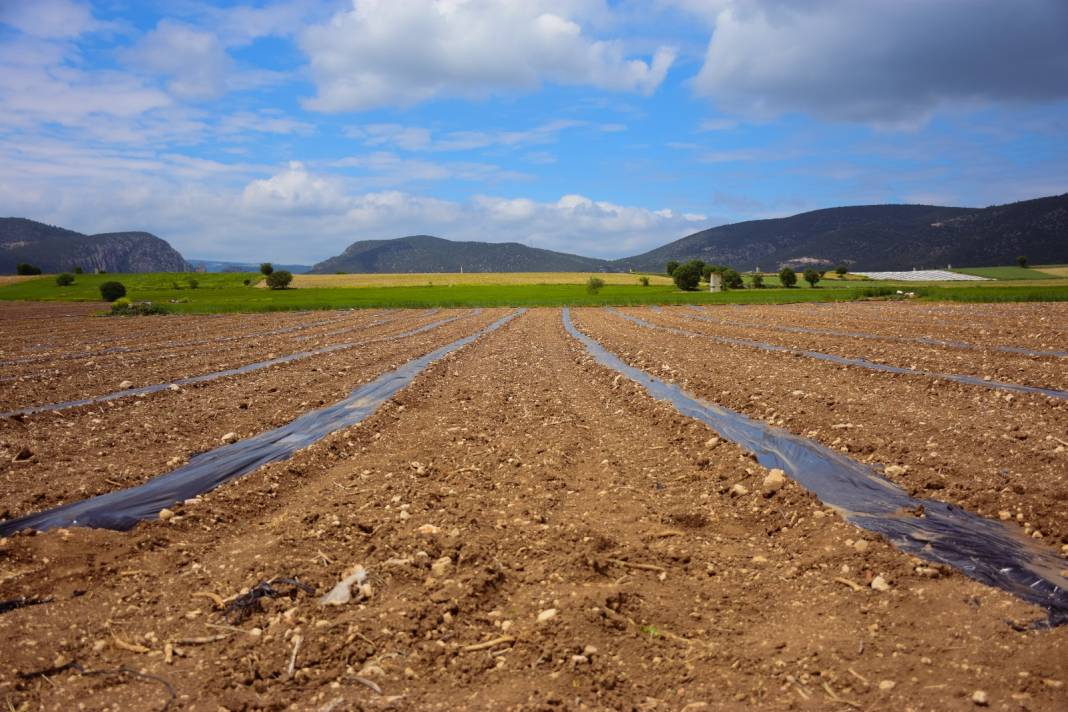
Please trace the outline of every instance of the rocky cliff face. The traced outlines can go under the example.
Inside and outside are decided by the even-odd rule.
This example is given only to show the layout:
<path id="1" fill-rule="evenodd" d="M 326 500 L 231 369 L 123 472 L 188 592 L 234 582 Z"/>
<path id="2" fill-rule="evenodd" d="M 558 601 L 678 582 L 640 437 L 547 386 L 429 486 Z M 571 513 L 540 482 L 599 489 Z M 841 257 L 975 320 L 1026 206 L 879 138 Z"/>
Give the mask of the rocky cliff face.
<path id="1" fill-rule="evenodd" d="M 128 232 L 87 235 L 22 218 L 0 218 L 0 273 L 14 273 L 17 263 L 29 263 L 39 267 L 47 273 L 70 271 L 79 266 L 88 273 L 98 269 L 110 272 L 183 272 L 191 269 L 181 255 L 164 240 L 146 232 Z"/>

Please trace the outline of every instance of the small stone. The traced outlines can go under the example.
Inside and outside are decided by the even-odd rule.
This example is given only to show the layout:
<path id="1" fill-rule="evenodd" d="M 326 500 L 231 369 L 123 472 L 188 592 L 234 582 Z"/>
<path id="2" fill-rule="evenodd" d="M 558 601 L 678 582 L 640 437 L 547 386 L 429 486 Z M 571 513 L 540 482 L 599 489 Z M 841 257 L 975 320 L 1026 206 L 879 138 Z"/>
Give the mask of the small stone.
<path id="1" fill-rule="evenodd" d="M 431 567 L 431 573 L 435 576 L 440 578 L 445 576 L 450 572 L 453 562 L 450 556 L 445 556 L 435 560 Z"/>
<path id="2" fill-rule="evenodd" d="M 128 380 L 123 380 L 118 387 L 121 390 L 126 390 L 132 388 L 134 384 Z"/>
<path id="3" fill-rule="evenodd" d="M 579 655 L 575 654 L 577 655 L 572 655 L 571 660 L 573 664 L 587 664 L 589 661 L 588 657 L 584 655 Z"/>
<path id="4" fill-rule="evenodd" d="M 907 467 L 896 465 L 890 465 L 884 468 L 884 473 L 891 477 L 904 475 L 907 471 Z"/>
<path id="5" fill-rule="evenodd" d="M 717 446 L 720 442 L 720 437 L 712 437 L 705 442 L 705 448 L 713 448 Z"/>
<path id="6" fill-rule="evenodd" d="M 586 645 L 583 650 L 583 655 L 588 656 L 586 657 L 591 657 L 595 655 L 599 652 L 597 647 L 592 645 Z"/>
<path id="7" fill-rule="evenodd" d="M 417 528 L 417 533 L 429 536 L 436 535 L 440 532 L 440 528 L 434 525 L 430 524 L 425 524 Z"/>
<path id="8" fill-rule="evenodd" d="M 891 690 L 896 686 L 896 682 L 892 680 L 881 680 L 878 686 L 880 690 L 885 691 Z"/>
<path id="9" fill-rule="evenodd" d="M 986 692 L 982 690 L 977 690 L 972 693 L 971 699 L 974 704 L 978 706 L 988 706 L 988 696 Z"/>
<path id="10" fill-rule="evenodd" d="M 237 442 L 239 440 L 239 436 L 234 432 L 230 432 L 222 436 L 221 440 L 223 443 L 230 444 Z"/>
<path id="11" fill-rule="evenodd" d="M 1013 516 L 1011 512 L 1007 510 L 1002 510 L 998 512 L 998 518 L 1002 521 L 1006 521 L 1011 520 Z"/>
<path id="12" fill-rule="evenodd" d="M 159 511 L 159 519 L 163 521 L 168 521 L 172 519 L 175 515 L 173 511 L 167 508 L 165 508 Z"/>
<path id="13" fill-rule="evenodd" d="M 748 494 L 749 490 L 743 485 L 739 483 L 734 485 L 731 489 L 732 495 L 737 496 L 743 496 Z"/>
<path id="14" fill-rule="evenodd" d="M 172 384 L 168 386 L 168 390 L 172 392 L 180 392 L 180 387 L 176 384 Z"/>
<path id="15" fill-rule="evenodd" d="M 890 585 L 882 575 L 877 575 L 872 581 L 870 585 L 872 589 L 882 592 L 886 592 L 892 589 Z"/>
<path id="16" fill-rule="evenodd" d="M 854 550 L 858 553 L 864 553 L 868 551 L 869 545 L 869 541 L 862 539 L 855 541 L 853 545 Z"/>
<path id="17" fill-rule="evenodd" d="M 763 480 L 762 487 L 766 496 L 770 496 L 781 489 L 785 484 L 785 473 L 780 469 L 776 468 L 769 471 Z"/>
<path id="18" fill-rule="evenodd" d="M 556 617 L 558 611 L 554 608 L 550 608 L 542 611 L 538 614 L 537 619 L 537 623 L 544 623 Z"/>

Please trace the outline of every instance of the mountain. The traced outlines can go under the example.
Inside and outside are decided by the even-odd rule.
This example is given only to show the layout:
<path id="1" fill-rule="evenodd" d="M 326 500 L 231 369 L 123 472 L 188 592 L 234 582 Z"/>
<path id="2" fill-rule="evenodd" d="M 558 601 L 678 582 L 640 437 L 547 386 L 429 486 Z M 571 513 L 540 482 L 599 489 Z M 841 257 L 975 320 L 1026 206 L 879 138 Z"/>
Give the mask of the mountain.
<path id="1" fill-rule="evenodd" d="M 17 263 L 28 263 L 39 267 L 46 273 L 70 271 L 79 266 L 87 272 L 102 270 L 109 272 L 181 272 L 190 270 L 182 256 L 165 241 L 147 232 L 122 232 L 87 235 L 23 218 L 0 218 L 0 274 L 16 272 Z"/>
<path id="2" fill-rule="evenodd" d="M 921 267 L 1006 265 L 1014 263 L 1017 256 L 1026 255 L 1032 264 L 1068 263 L 1068 194 L 979 209 L 918 205 L 883 205 L 829 208 L 782 218 L 742 222 L 703 230 L 640 255 L 615 261 L 616 270 L 662 271 L 667 261 L 695 259 L 730 265 L 738 269 L 776 269 L 783 264 L 814 264 L 831 265 L 843 262 L 855 270 L 889 270 Z"/>
<path id="3" fill-rule="evenodd" d="M 597 272 L 613 271 L 612 264 L 608 261 L 530 247 L 515 243 L 458 242 L 425 235 L 418 235 L 388 240 L 369 240 L 356 242 L 348 246 L 341 254 L 314 265 L 310 273 L 325 274 L 340 272 L 375 273 L 476 272 L 562 272 L 566 271 Z"/>
<path id="4" fill-rule="evenodd" d="M 252 263 L 199 259 L 193 258 L 186 260 L 194 270 L 200 270 L 209 273 L 259 272 L 260 263 Z M 287 270 L 294 274 L 308 273 L 312 267 L 308 265 L 272 263 L 275 270 Z"/>

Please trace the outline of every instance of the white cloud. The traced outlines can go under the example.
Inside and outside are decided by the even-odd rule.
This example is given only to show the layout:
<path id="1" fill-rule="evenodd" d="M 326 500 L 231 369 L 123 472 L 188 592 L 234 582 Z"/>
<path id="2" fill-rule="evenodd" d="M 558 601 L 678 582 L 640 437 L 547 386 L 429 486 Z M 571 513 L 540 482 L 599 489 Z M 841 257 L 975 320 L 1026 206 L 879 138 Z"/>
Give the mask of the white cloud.
<path id="1" fill-rule="evenodd" d="M 948 106 L 968 107 L 1001 102 L 1045 102 L 1068 99 L 1068 40 L 1068 4 L 1061 0 L 1027 0 L 1011 4 L 1003 0 L 866 2 L 851 0 L 811 0 L 802 3 L 779 0 L 738 0 L 729 3 L 717 2 L 713 31 L 703 66 L 693 85 L 698 94 L 712 98 L 721 109 L 760 118 L 799 110 L 824 118 L 907 128 L 922 124 L 933 111 Z"/>
<path id="2" fill-rule="evenodd" d="M 0 22 L 14 27 L 24 33 L 38 38 L 55 39 L 75 37 L 89 31 L 102 28 L 102 24 L 95 21 L 87 3 L 68 0 L 3 0 L 0 4 Z"/>
<path id="3" fill-rule="evenodd" d="M 381 106 L 407 106 L 438 97 L 483 97 L 494 93 L 534 89 L 545 81 L 651 94 L 662 82 L 676 55 L 668 46 L 656 49 L 650 61 L 628 58 L 620 41 L 596 40 L 585 35 L 581 26 L 571 16 L 579 16 L 580 4 L 549 0 L 428 0 L 424 2 L 397 2 L 393 0 L 353 0 L 353 9 L 337 13 L 328 23 L 307 28 L 301 35 L 301 46 L 309 57 L 318 92 L 305 103 L 310 109 L 329 112 L 363 110 Z"/>
<path id="4" fill-rule="evenodd" d="M 448 162 L 444 163 L 402 158 L 391 152 L 380 151 L 364 155 L 346 157 L 329 162 L 329 167 L 365 169 L 370 175 L 358 181 L 361 185 L 374 186 L 394 186 L 437 181 L 454 180 L 493 183 L 508 181 L 526 180 L 530 177 L 520 172 L 504 169 L 494 164 L 475 162 Z"/>
<path id="5" fill-rule="evenodd" d="M 360 140 L 366 145 L 374 147 L 389 146 L 408 151 L 432 151 L 436 152 L 463 151 L 494 147 L 511 147 L 551 143 L 557 140 L 560 133 L 567 130 L 583 128 L 609 133 L 627 130 L 623 124 L 595 124 L 587 121 L 560 119 L 522 130 L 472 130 L 436 132 L 429 128 L 394 124 L 370 124 L 346 127 L 346 136 Z"/>

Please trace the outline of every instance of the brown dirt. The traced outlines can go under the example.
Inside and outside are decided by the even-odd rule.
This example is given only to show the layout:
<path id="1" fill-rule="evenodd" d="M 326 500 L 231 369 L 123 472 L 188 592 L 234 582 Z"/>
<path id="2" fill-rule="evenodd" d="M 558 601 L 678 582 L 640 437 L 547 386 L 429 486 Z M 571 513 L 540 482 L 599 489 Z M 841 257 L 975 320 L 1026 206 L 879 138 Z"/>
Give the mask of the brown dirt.
<path id="1" fill-rule="evenodd" d="M 713 433 L 592 362 L 562 330 L 559 310 L 535 310 L 437 363 L 368 420 L 180 508 L 173 519 L 142 524 L 130 533 L 77 529 L 11 537 L 0 542 L 0 598 L 54 595 L 54 602 L 0 615 L 0 696 L 13 709 L 160 708 L 173 686 L 179 707 L 191 709 L 738 709 L 973 709 L 977 690 L 997 709 L 1056 710 L 1068 704 L 1068 629 L 1018 632 L 1006 622 L 1039 618 L 1037 609 L 950 571 L 928 573 L 884 542 L 845 523 L 792 483 L 770 498 L 758 493 L 765 471 L 733 444 L 708 442 Z M 224 599 L 278 576 L 297 577 L 317 591 L 266 600 L 244 620 L 227 619 L 205 591 Z M 354 563 L 370 571 L 370 597 L 334 608 L 315 602 Z M 576 320 L 606 343 L 618 338 L 647 348 L 640 330 L 590 309 Z M 24 678 L 72 662 L 107 674 L 83 675 L 70 668 Z M 867 585 L 879 574 L 892 583 L 887 593 Z M 689 351 L 664 338 L 663 355 Z M 731 495 L 733 484 L 744 484 L 751 494 Z M 735 389 L 745 370 L 736 362 Z"/>

